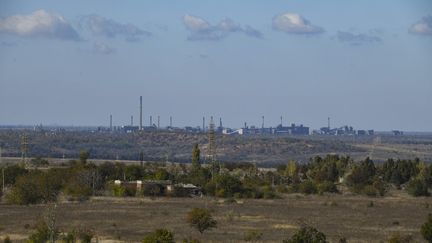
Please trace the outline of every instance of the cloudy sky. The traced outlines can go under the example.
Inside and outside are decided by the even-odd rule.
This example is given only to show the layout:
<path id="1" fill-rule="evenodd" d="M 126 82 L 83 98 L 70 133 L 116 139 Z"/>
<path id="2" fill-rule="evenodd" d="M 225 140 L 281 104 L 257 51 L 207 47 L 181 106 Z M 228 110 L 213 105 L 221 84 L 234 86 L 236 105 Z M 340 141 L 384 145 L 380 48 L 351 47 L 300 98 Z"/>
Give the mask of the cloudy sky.
<path id="1" fill-rule="evenodd" d="M 432 0 L 367 0 L 357 1 L 335 0 L 323 1 L 301 0 L 218 0 L 140 1 L 94 0 L 57 1 L 0 0 L 0 124 L 108 125 L 110 113 L 116 125 L 128 124 L 132 114 L 137 125 L 139 112 L 139 95 L 144 96 L 144 120 L 147 125 L 150 116 L 161 116 L 161 125 L 168 125 L 170 114 L 177 126 L 191 125 L 200 126 L 202 116 L 222 117 L 225 126 L 240 127 L 244 123 L 260 125 L 262 116 L 266 116 L 266 126 L 277 125 L 282 115 L 284 123 L 302 123 L 313 128 L 325 126 L 329 115 L 334 126 L 351 125 L 359 129 L 422 131 L 432 131 Z"/>

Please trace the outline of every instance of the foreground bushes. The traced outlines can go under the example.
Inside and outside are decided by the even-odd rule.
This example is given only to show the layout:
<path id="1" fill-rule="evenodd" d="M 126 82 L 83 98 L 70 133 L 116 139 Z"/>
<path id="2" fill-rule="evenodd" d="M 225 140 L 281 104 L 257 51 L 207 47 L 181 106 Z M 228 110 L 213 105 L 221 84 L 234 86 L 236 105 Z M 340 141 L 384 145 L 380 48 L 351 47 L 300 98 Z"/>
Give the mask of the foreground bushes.
<path id="1" fill-rule="evenodd" d="M 302 226 L 299 231 L 296 232 L 290 239 L 284 240 L 283 239 L 283 243 L 327 243 L 325 234 L 310 226 Z"/>

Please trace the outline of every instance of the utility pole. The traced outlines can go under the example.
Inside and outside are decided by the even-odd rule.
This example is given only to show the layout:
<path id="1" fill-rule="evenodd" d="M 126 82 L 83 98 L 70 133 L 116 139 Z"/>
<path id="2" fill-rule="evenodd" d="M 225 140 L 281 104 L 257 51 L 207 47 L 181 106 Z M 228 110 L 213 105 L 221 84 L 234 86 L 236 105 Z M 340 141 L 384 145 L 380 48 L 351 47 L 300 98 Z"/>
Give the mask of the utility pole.
<path id="1" fill-rule="evenodd" d="M 51 243 L 55 243 L 55 239 L 56 223 L 56 212 L 55 212 L 57 205 L 55 202 L 52 208 L 48 208 L 47 222 L 48 226 L 50 239 L 49 242 Z"/>
<path id="2" fill-rule="evenodd" d="M 2 149 L 0 146 L 0 164 L 2 167 L 2 194 L 4 194 L 5 190 L 5 166 L 3 166 L 2 159 Z"/>

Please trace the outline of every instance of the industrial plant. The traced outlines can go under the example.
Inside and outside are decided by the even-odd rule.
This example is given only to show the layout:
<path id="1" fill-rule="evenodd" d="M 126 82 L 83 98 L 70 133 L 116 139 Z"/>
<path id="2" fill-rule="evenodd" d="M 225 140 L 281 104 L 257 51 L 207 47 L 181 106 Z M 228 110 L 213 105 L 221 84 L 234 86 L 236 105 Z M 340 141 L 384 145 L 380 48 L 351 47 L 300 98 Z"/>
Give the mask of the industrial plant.
<path id="1" fill-rule="evenodd" d="M 232 128 L 224 126 L 221 118 L 219 118 L 219 126 L 214 126 L 216 134 L 233 135 L 293 135 L 297 136 L 318 135 L 345 136 L 371 136 L 375 134 L 374 130 L 356 130 L 351 126 L 344 126 L 337 128 L 330 128 L 330 118 L 328 118 L 328 125 L 317 130 L 311 131 L 309 127 L 302 124 L 292 124 L 288 126 L 283 126 L 283 116 L 280 117 L 280 123 L 274 126 L 265 126 L 265 117 L 262 115 L 262 122 L 261 126 L 248 125 L 245 121 L 244 126 L 240 128 Z M 161 118 L 160 116 L 154 117 L 150 115 L 149 118 L 149 122 L 147 126 L 143 125 L 143 97 L 140 95 L 139 114 L 139 125 L 134 125 L 134 117 L 130 116 L 130 124 L 119 126 L 113 126 L 113 118 L 111 114 L 109 127 L 100 126 L 96 131 L 101 132 L 135 133 L 142 131 L 167 131 L 176 132 L 199 133 L 203 133 L 207 132 L 210 126 L 206 122 L 206 117 L 202 117 L 202 126 L 195 126 L 175 127 L 173 124 L 173 117 L 169 116 L 169 125 L 165 127 L 160 126 Z M 213 116 L 210 119 L 212 123 L 213 121 Z"/>

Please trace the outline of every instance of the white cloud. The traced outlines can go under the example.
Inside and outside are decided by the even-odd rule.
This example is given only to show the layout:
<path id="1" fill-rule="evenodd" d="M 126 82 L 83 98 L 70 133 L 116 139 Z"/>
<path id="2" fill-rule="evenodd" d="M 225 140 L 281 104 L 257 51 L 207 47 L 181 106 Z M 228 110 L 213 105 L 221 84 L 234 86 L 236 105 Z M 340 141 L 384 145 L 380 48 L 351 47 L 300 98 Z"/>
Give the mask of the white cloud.
<path id="1" fill-rule="evenodd" d="M 273 19 L 273 23 L 272 24 L 274 29 L 280 31 L 288 33 L 297 34 L 318 34 L 324 32 L 324 29 L 321 27 L 313 25 L 306 19 L 300 15 L 296 13 L 286 13 L 275 16 Z"/>
<path id="2" fill-rule="evenodd" d="M 409 28 L 409 32 L 413 34 L 424 35 L 432 35 L 432 15 L 429 15 L 422 18 L 422 19 L 415 23 Z"/>
<path id="3" fill-rule="evenodd" d="M 259 31 L 249 26 L 247 26 L 244 28 L 233 21 L 232 19 L 226 18 L 222 20 L 216 25 L 212 25 L 207 21 L 203 18 L 187 14 L 183 16 L 183 22 L 186 27 L 190 32 L 190 35 L 188 36 L 188 40 L 220 40 L 226 37 L 231 33 L 237 32 L 242 33 L 250 37 L 262 38 L 262 33 Z"/>
<path id="4" fill-rule="evenodd" d="M 183 18 L 183 22 L 187 28 L 191 31 L 208 31 L 210 28 L 210 24 L 202 18 L 186 14 Z"/>
<path id="5" fill-rule="evenodd" d="M 99 42 L 95 42 L 93 45 L 93 47 L 92 52 L 96 54 L 102 54 L 106 55 L 111 54 L 115 52 L 115 49 L 103 43 Z"/>
<path id="6" fill-rule="evenodd" d="M 16 15 L 10 16 L 0 20 L 0 33 L 6 33 L 20 36 L 29 37 L 41 37 L 58 39 L 69 40 L 79 40 L 80 38 L 78 34 L 68 21 L 67 21 L 60 15 L 53 13 L 48 12 L 44 10 L 38 10 L 28 15 Z"/>
<path id="7" fill-rule="evenodd" d="M 90 15 L 82 18 L 81 22 L 93 35 L 109 37 L 110 38 L 114 38 L 117 36 L 124 36 L 127 41 L 136 41 L 140 40 L 140 37 L 147 37 L 152 36 L 150 32 L 142 30 L 134 25 L 132 24 L 125 24 L 119 23 L 111 19 L 108 19 L 101 16 L 95 15 Z"/>

